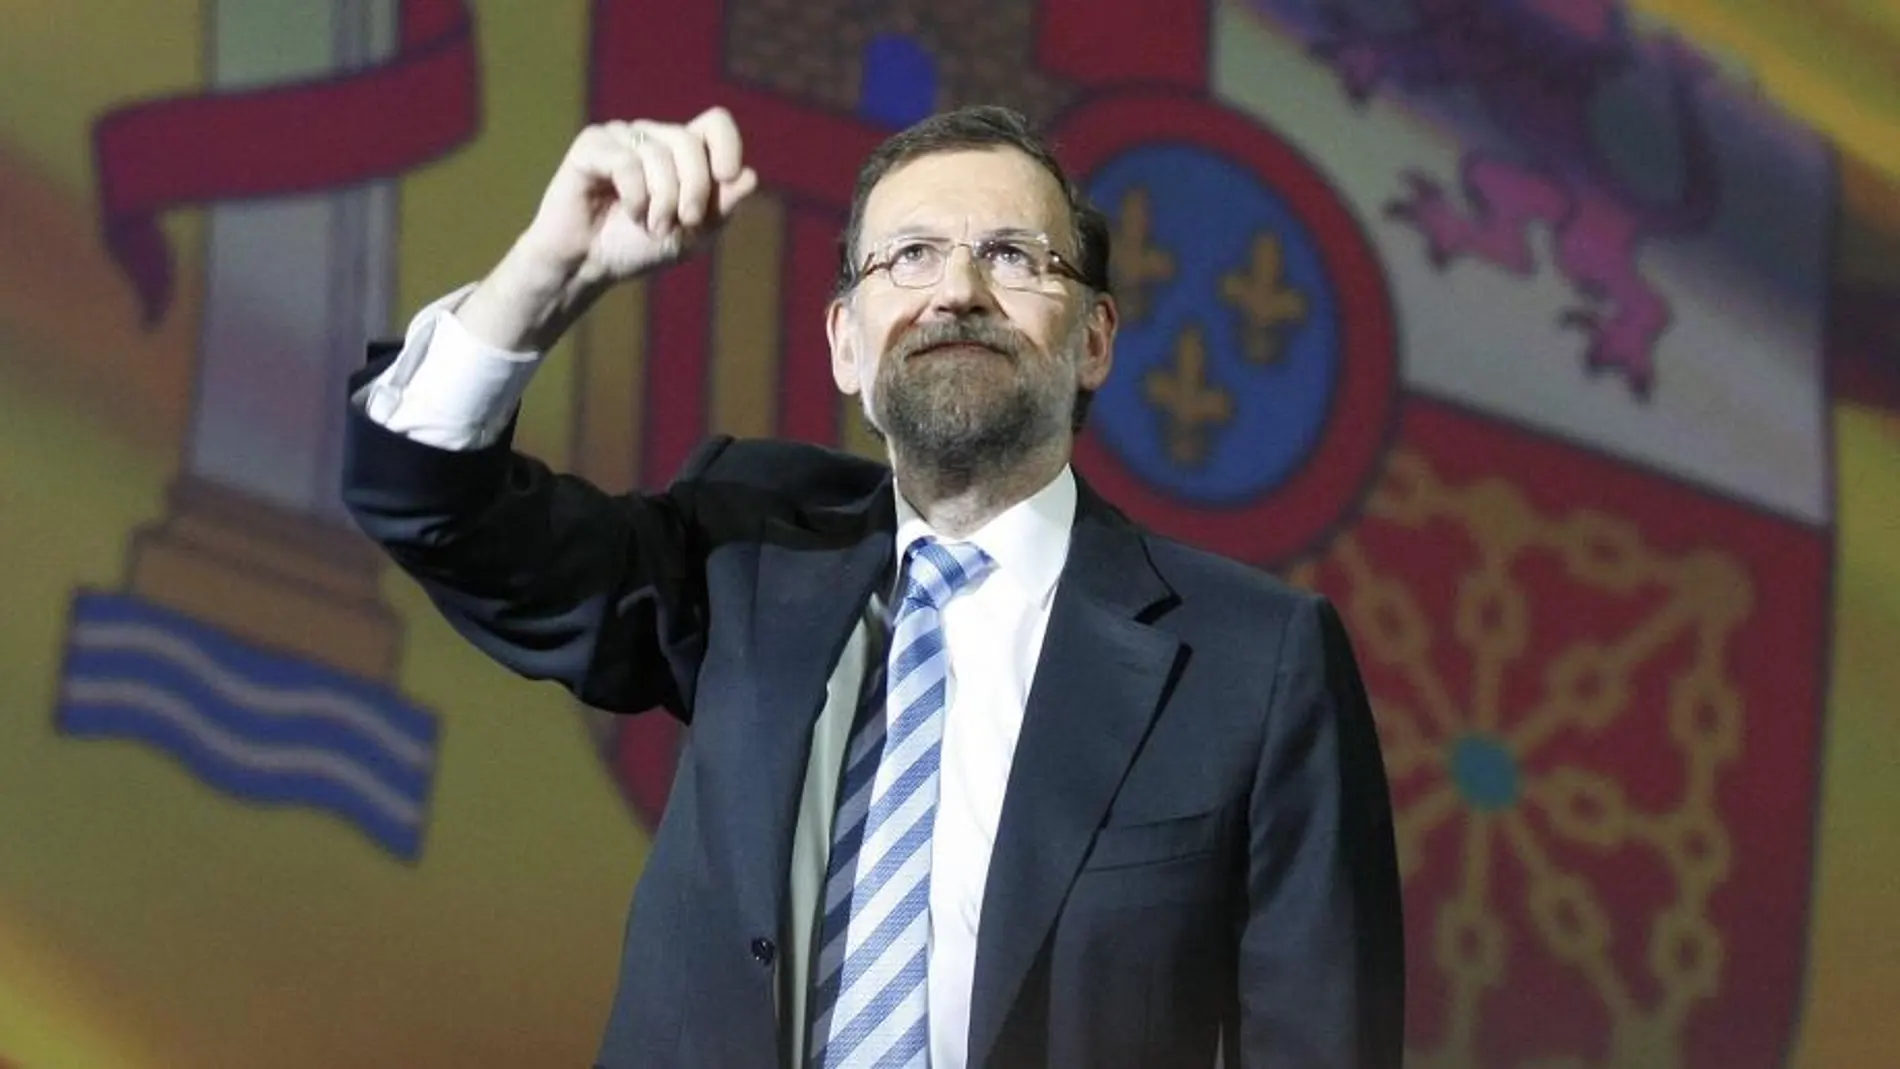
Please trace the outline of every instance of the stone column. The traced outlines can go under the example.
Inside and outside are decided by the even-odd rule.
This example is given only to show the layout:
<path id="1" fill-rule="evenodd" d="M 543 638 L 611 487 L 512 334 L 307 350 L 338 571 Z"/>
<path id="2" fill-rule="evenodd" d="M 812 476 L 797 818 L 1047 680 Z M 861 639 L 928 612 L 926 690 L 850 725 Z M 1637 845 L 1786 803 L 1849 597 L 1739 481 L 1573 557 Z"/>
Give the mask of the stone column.
<path id="1" fill-rule="evenodd" d="M 345 377 L 362 360 L 365 339 L 390 333 L 394 290 L 395 182 L 384 180 L 354 188 L 215 205 L 208 209 L 206 279 L 193 416 L 165 519 L 137 533 L 129 554 L 131 590 L 251 640 L 293 652 L 362 677 L 390 682 L 399 663 L 401 630 L 377 591 L 380 555 L 345 524 L 337 493 Z M 399 33 L 395 0 L 216 0 L 209 13 L 210 81 L 215 92 L 338 77 L 393 54 Z"/>

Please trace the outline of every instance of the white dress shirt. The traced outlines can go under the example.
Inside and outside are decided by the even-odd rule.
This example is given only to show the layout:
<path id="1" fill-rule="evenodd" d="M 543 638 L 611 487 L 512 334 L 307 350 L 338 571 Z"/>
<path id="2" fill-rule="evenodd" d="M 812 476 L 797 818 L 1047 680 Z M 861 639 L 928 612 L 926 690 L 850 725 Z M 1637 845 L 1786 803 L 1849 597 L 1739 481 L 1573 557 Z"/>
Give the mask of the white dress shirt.
<path id="1" fill-rule="evenodd" d="M 989 865 L 1013 758 L 1059 575 L 1066 560 L 1076 503 L 1074 475 L 1066 466 L 1045 486 L 968 537 L 996 562 L 990 573 L 958 594 L 941 612 L 950 672 L 929 891 L 930 949 L 928 976 L 930 1063 L 934 1069 L 965 1067 L 978 929 Z M 473 337 L 452 313 L 472 285 L 437 300 L 414 317 L 395 363 L 354 398 L 372 420 L 437 449 L 471 450 L 493 444 L 507 424 L 540 361 L 540 354 L 499 350 Z M 827 684 L 831 697 L 814 730 L 814 745 L 800 804 L 788 900 L 790 918 L 817 918 L 837 779 L 867 652 L 884 649 L 881 594 L 873 599 Z M 800 1066 L 805 1046 L 806 972 L 818 934 L 810 925 L 794 925 L 782 962 L 789 1013 L 791 1066 Z M 896 495 L 896 561 L 916 539 L 935 533 L 903 496 L 901 484 Z"/>

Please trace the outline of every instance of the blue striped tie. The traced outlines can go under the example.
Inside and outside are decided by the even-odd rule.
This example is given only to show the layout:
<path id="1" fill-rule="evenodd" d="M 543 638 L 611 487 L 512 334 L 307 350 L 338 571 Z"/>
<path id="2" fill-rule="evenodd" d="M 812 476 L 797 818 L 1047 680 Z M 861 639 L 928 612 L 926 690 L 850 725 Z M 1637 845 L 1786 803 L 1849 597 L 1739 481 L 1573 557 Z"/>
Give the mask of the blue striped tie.
<path id="1" fill-rule="evenodd" d="M 929 876 L 949 667 L 939 613 L 956 593 L 992 567 L 993 561 L 972 543 L 945 545 L 928 538 L 914 542 L 907 556 L 902 598 L 896 610 L 882 683 L 872 678 L 848 747 L 833 826 L 812 1017 L 811 1069 L 928 1066 L 927 977 Z"/>

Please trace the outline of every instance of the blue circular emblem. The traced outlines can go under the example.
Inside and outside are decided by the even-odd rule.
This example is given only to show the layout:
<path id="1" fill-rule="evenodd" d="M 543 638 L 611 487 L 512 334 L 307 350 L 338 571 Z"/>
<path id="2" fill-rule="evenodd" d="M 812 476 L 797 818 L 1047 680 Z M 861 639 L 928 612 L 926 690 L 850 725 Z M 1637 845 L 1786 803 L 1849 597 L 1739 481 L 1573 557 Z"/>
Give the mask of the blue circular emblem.
<path id="1" fill-rule="evenodd" d="M 1089 196 L 1110 215 L 1118 267 L 1116 282 L 1123 309 L 1115 371 L 1096 399 L 1090 420 L 1107 446 L 1143 481 L 1186 502 L 1216 506 L 1240 504 L 1270 493 L 1304 465 L 1321 438 L 1340 377 L 1339 303 L 1315 239 L 1299 215 L 1255 172 L 1201 145 L 1151 142 L 1132 148 L 1096 169 L 1088 185 Z"/>
<path id="2" fill-rule="evenodd" d="M 1269 129 L 1204 97 L 1163 90 L 1135 90 L 1094 100 L 1065 116 L 1058 139 L 1091 198 L 1111 220 L 1113 280 L 1121 317 L 1115 365 L 1076 448 L 1077 469 L 1100 491 L 1157 531 L 1239 559 L 1264 563 L 1286 561 L 1322 542 L 1355 507 L 1380 466 L 1398 400 L 1395 326 L 1383 271 L 1353 212 L 1308 160 Z"/>

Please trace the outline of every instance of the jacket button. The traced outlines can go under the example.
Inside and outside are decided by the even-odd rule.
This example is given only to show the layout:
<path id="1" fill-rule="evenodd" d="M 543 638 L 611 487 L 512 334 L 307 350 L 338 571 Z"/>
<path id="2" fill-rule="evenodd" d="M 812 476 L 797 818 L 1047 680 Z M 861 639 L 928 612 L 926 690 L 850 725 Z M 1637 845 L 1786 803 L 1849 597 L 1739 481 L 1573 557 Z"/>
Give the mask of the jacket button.
<path id="1" fill-rule="evenodd" d="M 774 962 L 776 951 L 776 946 L 771 940 L 764 938 L 755 938 L 750 945 L 751 955 L 762 965 L 769 966 Z"/>

